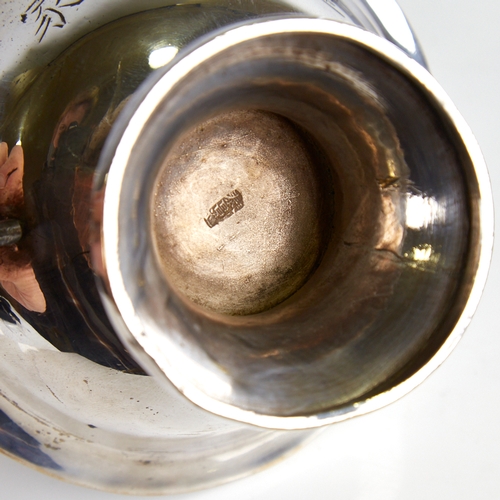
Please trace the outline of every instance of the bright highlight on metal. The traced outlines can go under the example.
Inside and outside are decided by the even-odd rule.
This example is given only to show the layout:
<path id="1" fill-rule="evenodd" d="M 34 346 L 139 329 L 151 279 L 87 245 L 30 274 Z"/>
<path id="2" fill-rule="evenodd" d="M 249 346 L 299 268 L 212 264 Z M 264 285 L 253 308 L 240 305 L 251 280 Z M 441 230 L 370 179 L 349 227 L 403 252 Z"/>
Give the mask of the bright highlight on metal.
<path id="1" fill-rule="evenodd" d="M 152 69 L 157 69 L 166 65 L 175 57 L 179 49 L 176 47 L 170 46 L 159 48 L 151 52 L 148 59 L 149 65 Z"/>

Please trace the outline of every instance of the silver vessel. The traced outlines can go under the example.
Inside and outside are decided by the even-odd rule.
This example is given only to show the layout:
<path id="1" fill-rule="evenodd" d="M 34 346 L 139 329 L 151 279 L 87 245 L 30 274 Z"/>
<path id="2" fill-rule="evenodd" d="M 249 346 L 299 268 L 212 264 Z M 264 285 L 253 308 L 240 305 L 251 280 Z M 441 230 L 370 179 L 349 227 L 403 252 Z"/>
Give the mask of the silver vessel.
<path id="1" fill-rule="evenodd" d="M 169 493 L 210 486 L 255 471 L 308 439 L 311 428 L 375 410 L 405 394 L 444 360 L 459 339 L 476 306 L 485 281 L 491 248 L 491 202 L 486 171 L 475 140 L 452 104 L 427 71 L 419 47 L 396 3 L 388 2 L 381 11 L 377 2 L 204 2 L 172 4 L 121 2 L 112 7 L 87 0 L 80 2 L 36 2 L 13 14 L 11 47 L 2 56 L 3 225 L 2 270 L 2 419 L 8 436 L 4 451 L 71 481 L 108 490 L 137 493 Z M 186 401 L 174 387 L 209 413 Z"/>

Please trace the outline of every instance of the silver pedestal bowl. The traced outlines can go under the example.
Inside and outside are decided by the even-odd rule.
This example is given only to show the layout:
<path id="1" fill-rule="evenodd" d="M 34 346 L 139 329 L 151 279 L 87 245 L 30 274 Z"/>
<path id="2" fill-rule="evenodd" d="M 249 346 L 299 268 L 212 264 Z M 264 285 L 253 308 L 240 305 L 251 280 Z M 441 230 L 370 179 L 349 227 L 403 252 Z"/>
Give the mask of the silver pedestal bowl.
<path id="1" fill-rule="evenodd" d="M 347 2 L 252 1 L 224 2 L 84 2 L 35 2 L 7 12 L 16 21 L 4 27 L 9 50 L 2 53 L 1 171 L 1 353 L 0 445 L 5 453 L 66 480 L 109 491 L 142 494 L 173 493 L 208 487 L 252 473 L 290 452 L 316 432 L 311 429 L 380 408 L 411 390 L 445 359 L 458 341 L 474 311 L 486 278 L 492 242 L 492 207 L 486 170 L 474 138 L 453 105 L 428 72 L 417 42 L 397 5 L 355 0 Z"/>

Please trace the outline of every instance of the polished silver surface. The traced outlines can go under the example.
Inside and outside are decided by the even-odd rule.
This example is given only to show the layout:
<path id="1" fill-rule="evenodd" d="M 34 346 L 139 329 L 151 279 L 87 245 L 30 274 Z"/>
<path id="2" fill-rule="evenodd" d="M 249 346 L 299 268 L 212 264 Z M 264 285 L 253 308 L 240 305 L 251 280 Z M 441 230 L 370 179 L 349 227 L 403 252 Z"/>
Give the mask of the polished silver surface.
<path id="1" fill-rule="evenodd" d="M 238 478 L 266 467 L 279 456 L 285 456 L 308 438 L 308 433 L 283 433 L 255 428 L 228 421 L 199 410 L 174 390 L 160 389 L 151 377 L 129 374 L 101 366 L 77 354 L 60 352 L 38 334 L 32 327 L 19 317 L 12 315 L 12 323 L 4 323 L 0 337 L 2 349 L 0 415 L 2 452 L 47 473 L 83 486 L 121 493 L 141 495 L 175 493 L 205 488 Z"/>
<path id="2" fill-rule="evenodd" d="M 183 56 L 182 47 L 218 28 L 269 14 L 298 14 L 325 17 L 362 27 L 393 42 L 418 61 L 423 61 L 418 45 L 395 2 L 311 2 L 188 2 L 181 5 L 163 1 L 100 1 L 86 0 L 75 2 L 2 2 L 1 113 L 2 166 L 8 170 L 1 200 L 2 216 L 22 221 L 23 238 L 1 249 L 0 283 L 3 288 L 1 338 L 3 355 L 0 418 L 2 451 L 51 474 L 80 484 L 111 491 L 134 493 L 170 493 L 206 487 L 250 474 L 284 455 L 310 436 L 310 432 L 284 433 L 258 429 L 212 416 L 188 403 L 164 380 L 162 388 L 146 375 L 117 338 L 100 304 L 92 273 L 104 271 L 99 260 L 89 261 L 90 190 L 97 161 L 107 136 L 131 96 L 151 71 Z M 202 217 L 217 231 L 248 211 L 247 194 L 231 189 L 208 201 Z M 313 253 L 311 270 L 321 258 L 326 244 L 320 242 Z M 305 134 L 299 131 L 308 156 L 314 153 Z M 298 284 L 290 284 L 292 293 L 309 274 L 306 265 Z M 113 305 L 105 304 L 115 325 L 124 326 L 113 315 Z M 302 179 L 293 173 L 290 186 L 298 186 Z M 391 209 L 382 218 L 392 223 Z M 314 188 L 303 191 L 314 200 Z M 314 224 L 300 226 L 315 233 Z M 425 256 L 429 253 L 426 247 L 417 249 Z M 104 24 L 130 14 L 114 24 Z M 71 46 L 80 36 L 90 34 Z"/>
<path id="3" fill-rule="evenodd" d="M 134 0 L 110 0 L 102 2 L 95 0 L 71 0 L 60 2 L 53 0 L 42 0 L 38 2 L 2 0 L 3 15 L 0 21 L 3 49 L 0 54 L 0 77 L 4 84 L 6 79 L 15 78 L 21 72 L 48 64 L 66 48 L 83 36 L 117 19 L 148 10 L 164 7 L 172 8 L 190 6 L 192 14 L 199 9 L 216 9 L 216 14 L 202 15 L 208 25 L 203 31 L 193 30 L 193 25 L 197 24 L 196 13 L 191 19 L 189 28 L 182 22 L 167 35 L 173 46 L 180 48 L 205 32 L 241 20 L 272 14 L 304 15 L 335 20 L 355 25 L 390 40 L 419 62 L 424 63 L 423 54 L 403 13 L 395 0 L 223 0 L 189 0 L 182 2 L 170 0 L 143 0 L 139 3 Z M 64 21 L 59 17 L 62 13 Z M 156 48 L 150 45 L 152 51 Z"/>

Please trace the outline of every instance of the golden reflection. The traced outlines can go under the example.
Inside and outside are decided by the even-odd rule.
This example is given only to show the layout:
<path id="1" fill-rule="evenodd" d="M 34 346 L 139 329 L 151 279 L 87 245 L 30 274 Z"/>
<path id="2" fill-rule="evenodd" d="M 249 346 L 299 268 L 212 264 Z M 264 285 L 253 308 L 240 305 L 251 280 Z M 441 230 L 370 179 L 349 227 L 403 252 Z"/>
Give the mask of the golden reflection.
<path id="1" fill-rule="evenodd" d="M 442 255 L 436 251 L 436 248 L 431 245 L 426 243 L 415 246 L 409 251 L 404 254 L 405 259 L 407 259 L 408 265 L 416 269 L 433 270 L 438 263 Z"/>
<path id="2" fill-rule="evenodd" d="M 418 247 L 413 248 L 413 256 L 414 260 L 421 261 L 428 261 L 430 260 L 433 253 L 433 250 L 431 245 L 422 245 L 420 248 Z"/>

